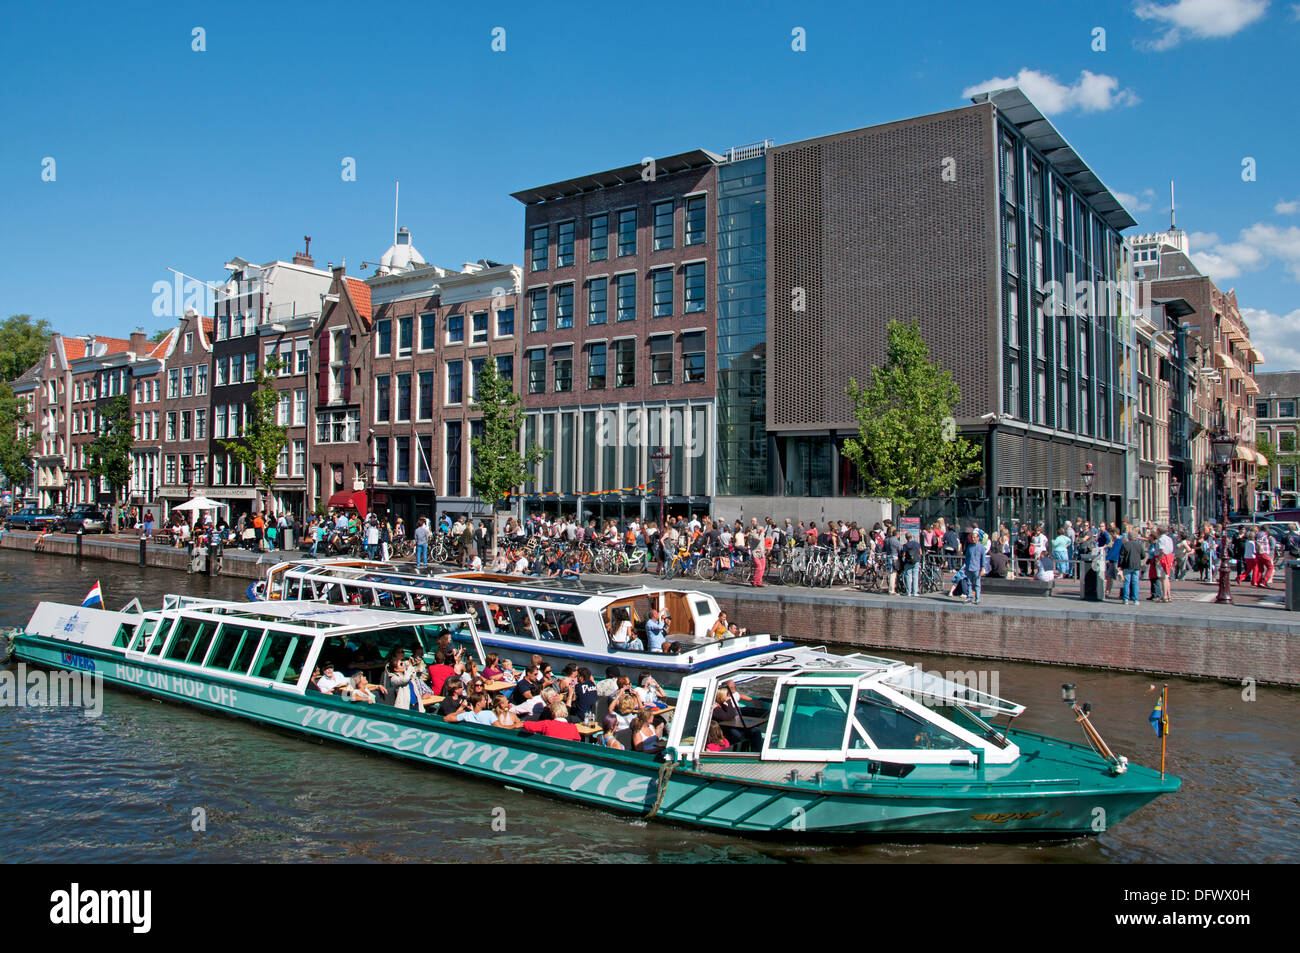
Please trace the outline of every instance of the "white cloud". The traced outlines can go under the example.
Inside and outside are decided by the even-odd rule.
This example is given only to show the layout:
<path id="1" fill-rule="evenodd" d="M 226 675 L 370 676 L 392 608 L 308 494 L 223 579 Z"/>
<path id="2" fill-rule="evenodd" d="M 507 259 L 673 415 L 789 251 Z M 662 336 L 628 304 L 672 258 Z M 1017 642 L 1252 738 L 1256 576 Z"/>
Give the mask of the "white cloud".
<path id="1" fill-rule="evenodd" d="M 1300 4 L 1292 4 L 1290 8 L 1292 13 L 1292 18 L 1297 21 L 1300 21 Z"/>
<path id="2" fill-rule="evenodd" d="M 1165 32 L 1150 44 L 1153 49 L 1160 50 L 1168 49 L 1189 38 L 1200 39 L 1229 37 L 1263 17 L 1268 7 L 1268 0 L 1176 0 L 1172 3 L 1162 4 L 1143 0 L 1135 5 L 1134 13 L 1141 19 L 1154 21 L 1165 28 Z"/>
<path id="3" fill-rule="evenodd" d="M 1268 223 L 1257 223 L 1242 229 L 1236 242 L 1221 242 L 1215 233 L 1193 233 L 1189 235 L 1190 257 L 1200 270 L 1219 282 L 1236 278 L 1245 272 L 1257 270 L 1275 261 L 1280 263 L 1293 278 L 1300 281 L 1300 227 L 1292 226 L 1284 228 Z"/>
<path id="4" fill-rule="evenodd" d="M 1113 193 L 1130 212 L 1140 212 L 1149 211 L 1152 207 L 1152 202 L 1156 196 L 1153 189 L 1147 188 L 1136 194 L 1117 191 Z"/>
<path id="5" fill-rule="evenodd" d="M 1300 200 L 1293 200 L 1289 201 L 1283 200 L 1279 200 L 1273 209 L 1276 214 L 1283 215 L 1295 214 L 1300 211 Z"/>
<path id="6" fill-rule="evenodd" d="M 1250 329 L 1252 346 L 1258 347 L 1265 357 L 1265 363 L 1261 369 L 1267 371 L 1300 370 L 1300 308 L 1285 315 L 1278 315 L 1263 309 L 1241 308 L 1242 317 Z"/>
<path id="7" fill-rule="evenodd" d="M 995 77 L 962 90 L 962 98 L 969 98 L 977 93 L 1017 86 L 1047 115 L 1072 111 L 1093 112 L 1103 111 L 1116 107 L 1134 105 L 1140 101 L 1132 89 L 1120 89 L 1118 79 L 1104 74 L 1096 74 L 1084 69 L 1074 84 L 1064 85 L 1053 76 L 1028 68 L 1022 68 L 1015 77 Z"/>

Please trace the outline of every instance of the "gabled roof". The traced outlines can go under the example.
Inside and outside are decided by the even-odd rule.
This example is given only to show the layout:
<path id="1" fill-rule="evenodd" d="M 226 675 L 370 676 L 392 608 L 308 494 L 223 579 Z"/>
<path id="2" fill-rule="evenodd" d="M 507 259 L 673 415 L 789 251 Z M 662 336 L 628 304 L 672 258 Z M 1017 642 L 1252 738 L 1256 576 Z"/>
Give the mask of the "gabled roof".
<path id="1" fill-rule="evenodd" d="M 344 276 L 345 287 L 357 313 L 369 327 L 373 316 L 371 296 L 371 290 L 365 282 L 356 277 Z"/>
<path id="2" fill-rule="evenodd" d="M 173 328 L 154 346 L 147 353 L 147 357 L 160 359 L 166 356 L 178 333 L 178 329 Z"/>
<path id="3" fill-rule="evenodd" d="M 65 358 L 69 361 L 80 359 L 87 356 L 87 337 L 104 347 L 103 353 L 95 356 L 104 356 L 128 351 L 131 343 L 127 340 L 97 335 L 90 335 L 83 337 L 62 337 Z"/>

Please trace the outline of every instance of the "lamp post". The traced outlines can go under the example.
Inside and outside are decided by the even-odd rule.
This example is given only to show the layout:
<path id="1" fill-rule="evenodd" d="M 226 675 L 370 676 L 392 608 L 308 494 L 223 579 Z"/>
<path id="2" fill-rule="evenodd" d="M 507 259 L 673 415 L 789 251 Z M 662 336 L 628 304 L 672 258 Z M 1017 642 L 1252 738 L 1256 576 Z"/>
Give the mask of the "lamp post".
<path id="1" fill-rule="evenodd" d="M 1219 551 L 1220 567 L 1216 603 L 1232 604 L 1228 558 L 1227 526 L 1229 509 L 1229 476 L 1237 445 L 1237 438 L 1229 432 L 1225 423 L 1215 430 L 1211 437 L 1211 444 L 1214 468 L 1219 472 L 1222 492 L 1220 528 L 1221 534 Z"/>
<path id="2" fill-rule="evenodd" d="M 658 490 L 659 502 L 658 524 L 660 533 L 664 532 L 664 518 L 665 494 L 664 477 L 667 471 L 667 462 L 672 458 L 672 453 L 660 445 L 656 452 L 649 454 L 649 458 L 654 461 L 656 482 Z"/>
<path id="3" fill-rule="evenodd" d="M 1092 490 L 1095 479 L 1095 472 L 1094 465 L 1090 460 L 1085 464 L 1082 474 L 1083 483 L 1087 496 L 1087 510 L 1085 518 L 1090 523 L 1092 519 L 1092 505 L 1091 500 Z"/>
<path id="4" fill-rule="evenodd" d="M 1172 503 L 1171 507 L 1170 520 L 1171 525 L 1176 525 L 1181 526 L 1181 515 L 1180 498 L 1181 482 L 1177 476 L 1172 476 L 1170 480 L 1171 501 Z"/>

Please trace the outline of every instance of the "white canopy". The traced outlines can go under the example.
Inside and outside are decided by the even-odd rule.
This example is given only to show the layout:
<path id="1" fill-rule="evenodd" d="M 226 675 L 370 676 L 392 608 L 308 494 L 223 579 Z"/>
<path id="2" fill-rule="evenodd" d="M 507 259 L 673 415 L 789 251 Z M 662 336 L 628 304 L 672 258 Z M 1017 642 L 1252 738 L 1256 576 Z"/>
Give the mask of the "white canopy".
<path id="1" fill-rule="evenodd" d="M 203 496 L 199 496 L 172 508 L 176 511 L 190 511 L 213 510 L 219 508 L 225 508 L 229 505 Z"/>

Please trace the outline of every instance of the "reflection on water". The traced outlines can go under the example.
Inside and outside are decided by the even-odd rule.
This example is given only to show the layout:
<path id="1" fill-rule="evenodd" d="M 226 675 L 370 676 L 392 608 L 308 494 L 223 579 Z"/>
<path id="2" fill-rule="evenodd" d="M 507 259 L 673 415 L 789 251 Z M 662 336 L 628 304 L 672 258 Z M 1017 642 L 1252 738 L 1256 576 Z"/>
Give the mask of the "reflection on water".
<path id="1" fill-rule="evenodd" d="M 41 861 L 402 861 L 547 859 L 564 861 L 739 862 L 1274 862 L 1300 859 L 1292 833 L 1299 817 L 1295 733 L 1300 694 L 1265 688 L 1249 703 L 1233 685 L 1170 680 L 1169 771 L 1184 779 L 1181 792 L 1158 800 L 1099 837 L 1044 843 L 878 843 L 793 845 L 644 822 L 488 782 L 291 734 L 108 688 L 102 717 L 92 720 L 69 710 L 0 708 L 0 837 L 7 859 Z M 1095 723 L 1113 748 L 1138 763 L 1158 767 L 1161 747 L 1147 723 L 1158 683 L 1147 677 L 1067 668 L 916 656 L 927 670 L 997 669 L 999 694 L 1029 707 L 1016 725 L 1074 741 L 1081 736 L 1060 696 L 1060 683 L 1074 682 L 1080 700 L 1093 702 Z M 0 625 L 23 624 L 39 600 L 78 602 L 98 578 L 111 608 L 137 596 L 151 608 L 169 591 L 241 600 L 247 583 L 130 566 L 0 550 Z M 506 831 L 493 831 L 493 808 L 504 808 Z M 195 831 L 196 818 L 206 818 L 206 831 Z"/>

